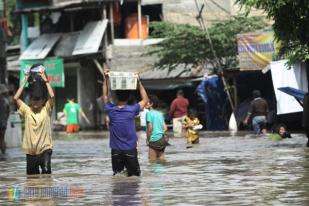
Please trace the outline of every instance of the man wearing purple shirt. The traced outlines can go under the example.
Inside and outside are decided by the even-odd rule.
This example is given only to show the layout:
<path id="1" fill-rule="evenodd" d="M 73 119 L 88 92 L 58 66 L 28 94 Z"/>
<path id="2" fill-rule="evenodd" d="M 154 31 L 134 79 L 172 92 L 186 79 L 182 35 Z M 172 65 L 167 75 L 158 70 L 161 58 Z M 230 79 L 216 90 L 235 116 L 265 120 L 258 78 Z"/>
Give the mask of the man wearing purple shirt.
<path id="1" fill-rule="evenodd" d="M 140 110 L 144 108 L 148 101 L 148 97 L 146 91 L 138 78 L 138 88 L 142 99 L 139 103 L 131 104 L 127 104 L 130 97 L 130 92 L 126 90 L 116 90 L 117 102 L 116 104 L 112 104 L 110 100 L 110 96 L 108 90 L 109 71 L 105 69 L 104 73 L 103 94 L 103 98 L 105 105 L 105 111 L 109 118 L 110 142 L 111 153 L 112 163 L 112 167 L 114 175 L 123 171 L 126 167 L 128 176 L 140 176 L 140 168 L 138 160 L 137 151 L 137 138 L 135 126 L 135 116 L 139 114 Z"/>

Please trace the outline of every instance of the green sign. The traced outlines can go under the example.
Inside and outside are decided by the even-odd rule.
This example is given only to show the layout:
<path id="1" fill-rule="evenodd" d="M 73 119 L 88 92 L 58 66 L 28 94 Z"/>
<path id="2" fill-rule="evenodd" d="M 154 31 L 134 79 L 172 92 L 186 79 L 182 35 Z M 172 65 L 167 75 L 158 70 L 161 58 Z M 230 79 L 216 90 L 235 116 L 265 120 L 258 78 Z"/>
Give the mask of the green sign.
<path id="1" fill-rule="evenodd" d="M 20 78 L 20 85 L 24 79 L 24 71 L 27 67 L 31 67 L 33 64 L 37 64 L 39 63 L 43 64 L 46 70 L 47 77 L 52 87 L 65 87 L 64 69 L 63 64 L 63 59 L 57 58 L 46 58 L 48 59 L 38 60 L 21 60 L 20 65 L 21 63 Z"/>

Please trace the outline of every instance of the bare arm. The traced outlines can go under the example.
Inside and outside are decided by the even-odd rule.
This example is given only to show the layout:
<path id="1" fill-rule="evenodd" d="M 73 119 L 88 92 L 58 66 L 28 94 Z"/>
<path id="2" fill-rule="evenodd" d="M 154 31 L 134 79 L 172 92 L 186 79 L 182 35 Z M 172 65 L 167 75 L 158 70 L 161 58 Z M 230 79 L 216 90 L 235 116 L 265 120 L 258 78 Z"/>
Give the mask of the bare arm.
<path id="1" fill-rule="evenodd" d="M 54 92 L 50 84 L 49 83 L 47 78 L 44 72 L 39 72 L 39 74 L 43 80 L 44 81 L 45 81 L 47 88 L 49 96 L 48 102 L 49 101 L 51 107 L 55 106 L 54 105 L 54 98 L 55 100 Z"/>
<path id="2" fill-rule="evenodd" d="M 139 78 L 138 79 L 138 86 L 140 94 L 140 95 L 142 99 L 139 103 L 140 105 L 140 110 L 143 110 L 146 105 L 148 102 L 149 101 L 147 93 L 142 84 Z"/>
<path id="3" fill-rule="evenodd" d="M 103 98 L 103 102 L 105 103 L 109 102 L 110 98 L 108 90 L 108 86 L 109 76 L 109 70 L 105 70 L 103 74 L 103 83 L 102 88 Z"/>
<path id="4" fill-rule="evenodd" d="M 164 133 L 167 132 L 168 129 L 166 123 L 164 121 L 163 125 Z"/>
<path id="5" fill-rule="evenodd" d="M 90 121 L 82 110 L 79 111 L 81 112 L 79 112 L 84 119 L 85 119 L 88 124 L 90 124 Z"/>
<path id="6" fill-rule="evenodd" d="M 170 107 L 170 111 L 169 112 L 170 118 L 174 118 L 173 117 L 175 110 L 175 102 L 173 101 Z"/>
<path id="7" fill-rule="evenodd" d="M 21 101 L 20 97 L 27 82 L 29 77 L 29 75 L 26 75 L 24 80 L 23 83 L 22 83 L 14 96 L 14 99 L 17 105 L 17 108 L 19 108 L 22 102 L 22 99 Z"/>
<path id="8" fill-rule="evenodd" d="M 153 129 L 152 125 L 149 121 L 147 124 L 147 131 L 146 136 L 147 134 L 146 144 L 149 145 L 150 136 L 151 136 Z"/>

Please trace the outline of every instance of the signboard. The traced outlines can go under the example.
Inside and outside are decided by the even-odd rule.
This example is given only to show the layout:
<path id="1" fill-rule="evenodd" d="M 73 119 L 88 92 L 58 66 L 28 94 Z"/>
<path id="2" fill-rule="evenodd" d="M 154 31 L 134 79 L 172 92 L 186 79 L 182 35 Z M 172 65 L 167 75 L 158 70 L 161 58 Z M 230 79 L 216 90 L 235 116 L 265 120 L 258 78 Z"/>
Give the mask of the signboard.
<path id="1" fill-rule="evenodd" d="M 137 81 L 138 75 L 134 73 L 130 72 L 110 72 L 109 76 L 110 78 L 110 86 L 111 90 L 135 90 L 137 86 Z"/>
<path id="2" fill-rule="evenodd" d="M 26 66 L 31 66 L 34 64 L 40 63 L 43 64 L 46 69 L 46 71 L 47 77 L 52 87 L 65 87 L 64 68 L 63 63 L 63 59 L 57 58 L 47 58 L 49 59 L 39 60 L 24 60 L 20 61 L 21 66 L 20 75 L 20 85 L 24 79 L 24 69 L 28 67 Z"/>
<path id="3" fill-rule="evenodd" d="M 238 34 L 237 37 L 238 48 L 239 60 L 240 70 L 262 70 L 268 66 L 273 59 L 275 52 L 274 36 L 273 32 L 263 32 L 261 33 L 256 33 Z"/>

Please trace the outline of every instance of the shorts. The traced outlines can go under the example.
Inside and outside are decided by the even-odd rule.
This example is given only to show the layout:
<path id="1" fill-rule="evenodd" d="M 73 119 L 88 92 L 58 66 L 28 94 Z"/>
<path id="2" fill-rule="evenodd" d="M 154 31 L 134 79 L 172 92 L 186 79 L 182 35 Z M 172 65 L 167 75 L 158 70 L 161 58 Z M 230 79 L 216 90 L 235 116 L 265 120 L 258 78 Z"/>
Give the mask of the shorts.
<path id="1" fill-rule="evenodd" d="M 79 131 L 79 125 L 77 124 L 67 124 L 66 131 L 68 133 L 75 133 Z"/>
<path id="2" fill-rule="evenodd" d="M 162 138 L 158 140 L 153 142 L 149 142 L 149 146 L 150 148 L 160 152 L 164 152 L 165 149 L 168 143 L 168 141 L 167 137 L 163 136 Z"/>
<path id="3" fill-rule="evenodd" d="M 38 155 L 31 155 L 27 154 L 26 156 L 27 168 L 27 175 L 42 174 L 51 174 L 51 161 L 52 149 L 47 149 L 42 153 Z M 40 169 L 41 167 L 41 171 L 40 173 Z"/>
<path id="4" fill-rule="evenodd" d="M 130 176 L 140 176 L 141 173 L 137 155 L 137 149 L 127 150 L 120 150 L 112 149 L 111 152 L 112 159 L 112 163 L 113 175 L 115 175 L 118 173 L 122 172 L 124 170 L 124 166 L 127 170 L 127 175 Z"/>

